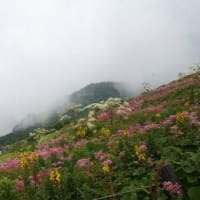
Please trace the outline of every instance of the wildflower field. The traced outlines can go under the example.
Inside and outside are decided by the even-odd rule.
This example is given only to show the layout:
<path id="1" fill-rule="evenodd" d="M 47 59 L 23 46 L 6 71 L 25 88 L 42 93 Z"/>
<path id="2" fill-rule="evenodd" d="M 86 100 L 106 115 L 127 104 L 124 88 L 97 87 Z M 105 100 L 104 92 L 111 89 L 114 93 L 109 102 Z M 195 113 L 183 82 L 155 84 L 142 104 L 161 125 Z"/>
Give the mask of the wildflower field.
<path id="1" fill-rule="evenodd" d="M 88 105 L 82 109 L 86 114 L 79 119 L 71 121 L 58 130 L 47 134 L 41 133 L 35 133 L 25 140 L 2 147 L 3 153 L 0 157 L 0 200 L 90 200 L 94 199 L 131 200 L 152 200 L 183 199 L 200 200 L 200 77 L 199 72 L 175 81 L 151 91 L 146 92 L 137 97 L 125 101 L 117 98 L 111 98 L 104 102 Z M 174 179 L 171 174 L 163 175 L 163 170 L 167 166 L 171 166 L 176 177 Z"/>

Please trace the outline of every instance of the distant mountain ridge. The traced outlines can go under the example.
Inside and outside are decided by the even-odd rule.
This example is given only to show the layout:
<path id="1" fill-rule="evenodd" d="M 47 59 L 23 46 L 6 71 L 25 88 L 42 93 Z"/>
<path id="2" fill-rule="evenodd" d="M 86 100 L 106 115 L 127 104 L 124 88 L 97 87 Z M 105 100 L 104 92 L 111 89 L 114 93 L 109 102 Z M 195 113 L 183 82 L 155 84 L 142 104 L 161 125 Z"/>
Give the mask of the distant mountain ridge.
<path id="1" fill-rule="evenodd" d="M 124 83 L 116 82 L 102 82 L 98 83 L 94 83 L 90 84 L 83 88 L 78 91 L 74 92 L 71 96 L 70 94 L 70 101 L 75 103 L 80 104 L 83 106 L 89 105 L 89 104 L 97 102 L 104 100 L 106 100 L 111 97 L 118 97 L 124 99 L 133 96 L 133 93 L 127 89 L 126 85 Z"/>

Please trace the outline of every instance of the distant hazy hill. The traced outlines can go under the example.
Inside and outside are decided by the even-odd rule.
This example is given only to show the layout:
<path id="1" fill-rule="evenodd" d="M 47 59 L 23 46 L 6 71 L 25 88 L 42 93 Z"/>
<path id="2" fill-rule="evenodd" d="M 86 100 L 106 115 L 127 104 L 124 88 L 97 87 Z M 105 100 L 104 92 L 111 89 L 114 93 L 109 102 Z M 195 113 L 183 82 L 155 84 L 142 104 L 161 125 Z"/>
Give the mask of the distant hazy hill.
<path id="1" fill-rule="evenodd" d="M 80 104 L 83 106 L 96 102 L 103 101 L 101 100 L 106 100 L 111 97 L 127 98 L 132 96 L 134 94 L 131 94 L 131 93 L 123 83 L 109 82 L 101 82 L 99 83 L 95 83 L 88 85 L 85 87 L 76 92 L 73 93 L 70 97 L 70 101 L 75 103 Z"/>
<path id="2" fill-rule="evenodd" d="M 126 98 L 133 96 L 133 93 L 130 92 L 127 88 L 128 88 L 125 84 L 121 83 L 109 82 L 102 82 L 98 83 L 94 83 L 89 85 L 70 95 L 70 101 L 75 103 L 80 104 L 83 106 L 104 100 L 106 100 L 111 97 L 119 97 L 123 99 Z M 59 113 L 55 112 L 52 112 L 45 120 L 38 116 L 33 115 L 29 115 L 25 118 L 18 124 L 14 127 L 13 131 L 7 135 L 0 137 L 0 146 L 2 145 L 9 144 L 27 137 L 31 131 L 32 131 L 36 128 L 42 127 L 49 128 L 59 128 L 62 126 L 58 121 L 59 117 Z"/>

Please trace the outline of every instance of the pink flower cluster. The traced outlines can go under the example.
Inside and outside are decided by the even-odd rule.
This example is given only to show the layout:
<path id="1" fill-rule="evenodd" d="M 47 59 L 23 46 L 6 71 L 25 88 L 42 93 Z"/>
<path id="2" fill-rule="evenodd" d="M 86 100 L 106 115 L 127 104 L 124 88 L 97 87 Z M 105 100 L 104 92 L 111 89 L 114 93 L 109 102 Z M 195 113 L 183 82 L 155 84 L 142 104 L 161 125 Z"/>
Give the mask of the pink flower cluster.
<path id="1" fill-rule="evenodd" d="M 125 130 L 119 130 L 115 133 L 115 136 L 120 137 L 121 137 L 125 136 L 124 133 Z M 132 130 L 132 126 L 130 126 L 127 131 L 127 135 L 126 136 L 130 137 L 134 136 L 133 135 L 134 130 Z"/>
<path id="2" fill-rule="evenodd" d="M 69 139 L 68 136 L 63 136 L 56 138 L 52 139 L 47 142 L 43 143 L 39 143 L 37 146 L 37 150 L 41 150 L 50 148 L 51 147 L 60 146 L 61 143 L 65 143 L 66 145 L 66 143 Z"/>
<path id="3" fill-rule="evenodd" d="M 105 153 L 101 150 L 96 152 L 95 153 L 95 158 L 101 161 L 105 160 L 107 158 L 107 154 Z"/>
<path id="4" fill-rule="evenodd" d="M 195 84 L 196 80 L 192 78 L 188 79 L 184 79 L 180 81 L 174 81 L 169 84 L 161 86 L 150 93 L 147 93 L 146 97 L 145 95 L 145 100 L 147 101 L 151 101 L 155 100 L 159 98 L 164 94 L 166 95 L 175 90 L 178 89 L 185 87 L 185 85 L 191 85 Z"/>
<path id="5" fill-rule="evenodd" d="M 51 169 L 45 169 L 43 170 L 42 170 L 37 174 L 35 178 L 32 176 L 29 177 L 29 179 L 33 185 L 35 185 L 35 181 L 37 186 L 38 186 L 42 184 L 43 184 L 44 181 L 47 176 L 48 178 L 48 176 L 50 173 Z"/>
<path id="6" fill-rule="evenodd" d="M 145 125 L 144 124 L 144 129 L 146 132 L 153 129 L 157 129 L 161 127 L 157 124 L 150 121 L 147 121 Z"/>
<path id="7" fill-rule="evenodd" d="M 196 112 L 192 112 L 190 113 L 186 111 L 182 113 L 185 114 L 187 117 L 188 115 L 189 121 L 189 123 L 192 125 L 196 125 L 196 126 L 200 125 L 200 120 L 199 122 L 198 116 Z M 167 127 L 172 125 L 175 124 L 176 120 L 176 115 L 170 115 L 170 116 L 166 118 L 162 121 L 162 125 L 166 126 Z M 178 130 L 174 130 L 178 128 L 175 126 L 170 129 L 174 129 L 171 131 L 174 132 Z"/>
<path id="8" fill-rule="evenodd" d="M 161 127 L 157 124 L 150 121 L 147 121 L 145 125 L 136 124 L 128 127 L 128 137 L 132 137 L 134 133 L 146 134 L 149 130 L 157 129 Z M 124 130 L 118 130 L 115 134 L 115 136 L 120 137 L 124 136 Z"/>
<path id="9" fill-rule="evenodd" d="M 103 162 L 102 164 L 104 165 L 108 165 L 109 167 L 112 163 L 112 161 L 108 159 L 104 161 Z"/>
<path id="10" fill-rule="evenodd" d="M 196 112 L 192 112 L 189 114 L 189 118 L 190 124 L 195 125 L 200 125 L 200 120 L 199 122 L 198 116 Z"/>
<path id="11" fill-rule="evenodd" d="M 161 103 L 160 105 L 156 105 L 147 107 L 145 110 L 147 113 L 158 113 L 163 111 L 164 109 L 164 107 Z"/>
<path id="12" fill-rule="evenodd" d="M 54 148 L 50 148 L 37 151 L 37 154 L 46 160 L 53 155 L 55 155 L 59 157 L 62 157 L 63 153 L 66 149 L 63 147 L 52 147 Z"/>
<path id="13" fill-rule="evenodd" d="M 52 167 L 57 168 L 62 166 L 63 165 L 63 161 L 60 160 L 55 163 L 52 163 Z"/>
<path id="14" fill-rule="evenodd" d="M 43 185 L 43 183 L 45 179 L 50 173 L 51 169 L 46 169 L 41 171 L 36 175 L 35 179 L 33 176 L 29 176 L 30 183 L 33 185 L 35 185 L 36 182 L 36 186 L 40 186 L 42 183 Z M 25 188 L 23 180 L 19 179 L 18 178 L 15 182 L 15 189 L 19 192 L 24 192 Z"/>
<path id="15" fill-rule="evenodd" d="M 18 159 L 10 159 L 6 160 L 0 163 L 0 171 L 11 170 L 17 168 L 21 167 L 20 166 L 20 160 Z"/>
<path id="16" fill-rule="evenodd" d="M 170 126 L 174 123 L 176 119 L 176 115 L 170 115 L 169 117 L 165 118 L 162 122 L 163 125 L 166 126 Z"/>
<path id="17" fill-rule="evenodd" d="M 170 195 L 178 195 L 176 196 L 182 195 L 182 191 L 181 186 L 177 183 L 173 183 L 169 181 L 165 181 L 164 183 L 163 181 L 163 187 L 165 191 L 169 192 Z"/>
<path id="18" fill-rule="evenodd" d="M 84 146 L 89 142 L 85 139 L 83 139 L 78 141 L 72 146 L 75 148 L 85 147 Z"/>
<path id="19" fill-rule="evenodd" d="M 15 189 L 19 192 L 23 192 L 25 189 L 24 182 L 21 180 L 17 179 L 15 182 Z"/>
<path id="20" fill-rule="evenodd" d="M 176 137 L 178 137 L 184 134 L 179 128 L 177 125 L 173 125 L 175 126 L 170 127 L 170 132 Z"/>
<path id="21" fill-rule="evenodd" d="M 140 142 L 140 147 L 143 152 L 146 152 L 147 150 L 147 146 L 146 142 Z"/>
<path id="22" fill-rule="evenodd" d="M 102 121 L 107 121 L 111 118 L 110 117 L 108 113 L 109 112 L 103 112 L 101 113 L 97 116 L 97 118 L 98 120 L 104 122 Z"/>
<path id="23" fill-rule="evenodd" d="M 119 141 L 111 140 L 109 140 L 108 145 L 108 149 L 111 150 L 115 149 L 118 145 L 119 143 Z"/>
<path id="24" fill-rule="evenodd" d="M 145 125 L 136 124 L 136 125 L 129 127 L 129 129 L 132 133 L 137 132 L 143 134 L 147 133 L 149 130 L 156 129 L 160 128 L 161 127 L 157 124 L 150 121 L 147 121 Z"/>
<path id="25" fill-rule="evenodd" d="M 90 158 L 81 158 L 83 159 L 79 159 L 76 164 L 76 166 L 80 169 L 88 169 L 90 167 L 91 163 Z"/>
<path id="26" fill-rule="evenodd" d="M 133 98 L 130 102 L 129 100 L 130 107 L 134 112 L 138 111 L 141 107 L 144 102 L 143 98 L 139 96 L 140 97 Z"/>
<path id="27" fill-rule="evenodd" d="M 60 144 L 65 142 L 65 143 L 69 140 L 68 136 L 63 136 L 56 138 L 52 139 L 49 141 L 49 145 L 52 146 L 60 145 Z"/>

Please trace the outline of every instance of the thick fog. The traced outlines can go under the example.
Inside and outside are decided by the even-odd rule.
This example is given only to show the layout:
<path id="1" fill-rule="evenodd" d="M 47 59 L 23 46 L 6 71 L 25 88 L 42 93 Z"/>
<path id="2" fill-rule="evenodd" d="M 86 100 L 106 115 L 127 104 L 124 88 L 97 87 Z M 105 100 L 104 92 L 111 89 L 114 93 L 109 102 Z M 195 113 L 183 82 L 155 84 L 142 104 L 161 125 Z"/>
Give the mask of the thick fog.
<path id="1" fill-rule="evenodd" d="M 56 105 L 62 103 L 68 94 L 92 82 L 107 81 L 127 81 L 133 86 L 138 86 L 147 81 L 154 86 L 165 83 L 176 78 L 178 73 L 187 71 L 188 67 L 200 61 L 200 0 L 170 0 L 166 1 L 156 0 L 5 0 L 0 2 L 0 118 L 0 135 L 10 132 L 13 126 L 28 114 L 33 113 L 38 114 L 46 112 Z"/>

